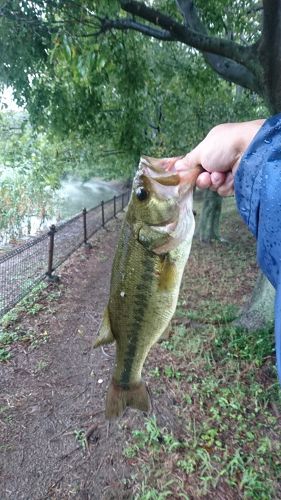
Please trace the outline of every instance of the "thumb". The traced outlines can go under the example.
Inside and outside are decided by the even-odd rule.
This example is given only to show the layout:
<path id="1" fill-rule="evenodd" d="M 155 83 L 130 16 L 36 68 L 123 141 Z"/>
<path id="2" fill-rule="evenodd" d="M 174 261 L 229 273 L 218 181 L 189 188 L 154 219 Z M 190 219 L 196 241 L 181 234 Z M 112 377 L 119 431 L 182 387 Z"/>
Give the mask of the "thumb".
<path id="1" fill-rule="evenodd" d="M 196 167 L 201 166 L 201 164 L 198 152 L 196 146 L 196 148 L 189 152 L 185 157 L 181 158 L 175 162 L 175 169 L 180 172 L 195 168 Z"/>

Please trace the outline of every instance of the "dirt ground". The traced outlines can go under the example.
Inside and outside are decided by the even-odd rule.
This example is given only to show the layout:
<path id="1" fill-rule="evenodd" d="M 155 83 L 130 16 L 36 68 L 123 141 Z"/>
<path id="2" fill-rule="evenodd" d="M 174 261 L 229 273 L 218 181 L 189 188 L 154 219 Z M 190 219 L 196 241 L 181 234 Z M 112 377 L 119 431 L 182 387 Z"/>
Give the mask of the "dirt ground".
<path id="1" fill-rule="evenodd" d="M 96 336 L 102 313 L 108 297 L 110 273 L 114 251 L 121 223 L 120 219 L 108 224 L 107 230 L 102 230 L 92 239 L 93 249 L 80 248 L 59 271 L 61 282 L 61 297 L 53 302 L 42 300 L 43 309 L 33 317 L 25 315 L 21 319 L 21 328 L 35 331 L 38 344 L 17 343 L 13 349 L 13 357 L 6 363 L 0 364 L 0 452 L 0 465 L 1 499 L 24 500 L 63 499 L 101 500 L 135 498 L 131 478 L 136 473 L 134 460 L 125 460 L 122 452 L 132 430 L 143 425 L 143 414 L 128 409 L 123 419 L 109 424 L 104 417 L 104 402 L 113 362 L 114 347 L 93 350 L 92 341 Z M 183 425 L 180 414 L 180 402 L 173 390 L 154 379 L 153 411 L 159 423 L 172 430 L 179 436 Z M 159 354 L 157 345 L 150 356 L 147 367 L 154 367 Z M 217 499 L 235 498 L 217 490 Z M 146 368 L 145 378 L 149 383 L 150 375 Z M 198 263 L 193 257 L 190 264 L 196 267 Z M 245 280 L 245 293 L 249 293 L 248 284 Z M 85 432 L 88 439 L 88 446 L 85 446 Z"/>
<path id="2" fill-rule="evenodd" d="M 92 239 L 93 249 L 82 248 L 71 257 L 59 272 L 63 289 L 62 297 L 33 317 L 21 317 L 21 329 L 33 329 L 42 343 L 34 349 L 31 345 L 19 344 L 15 347 L 11 361 L 0 364 L 0 467 L 1 499 L 23 500 L 64 499 L 119 499 L 132 498 L 132 493 L 128 487 L 133 470 L 129 462 L 123 460 L 122 451 L 131 429 L 142 425 L 144 415 L 130 410 L 121 420 L 109 424 L 104 417 L 104 402 L 114 358 L 114 347 L 93 350 L 92 341 L 96 336 L 103 310 L 108 300 L 110 272 L 121 221 L 108 223 L 107 230 L 102 230 Z M 162 399 L 157 395 L 154 399 L 154 411 L 165 425 L 171 418 L 168 406 L 164 408 Z M 89 434 L 89 447 L 84 449 L 82 438 L 85 432 Z"/>
<path id="3" fill-rule="evenodd" d="M 126 430 L 122 428 L 124 424 L 108 424 L 104 418 L 104 398 L 112 362 L 109 351 L 93 350 L 91 346 L 93 338 L 96 334 L 108 295 L 109 279 L 114 247 L 120 223 L 112 223 L 108 231 L 102 231 L 94 240 L 94 248 L 90 250 L 82 249 L 72 257 L 60 272 L 61 281 L 64 285 L 63 299 L 53 305 L 51 315 L 49 309 L 38 314 L 33 320 L 33 329 L 46 335 L 47 341 L 35 349 L 19 345 L 12 361 L 0 367 L 1 397 L 1 498 L 17 499 L 70 498 L 125 498 L 124 484 L 131 471 L 121 462 L 119 457 Z M 93 431 L 89 440 L 89 450 L 83 450 L 78 441 L 81 429 Z"/>

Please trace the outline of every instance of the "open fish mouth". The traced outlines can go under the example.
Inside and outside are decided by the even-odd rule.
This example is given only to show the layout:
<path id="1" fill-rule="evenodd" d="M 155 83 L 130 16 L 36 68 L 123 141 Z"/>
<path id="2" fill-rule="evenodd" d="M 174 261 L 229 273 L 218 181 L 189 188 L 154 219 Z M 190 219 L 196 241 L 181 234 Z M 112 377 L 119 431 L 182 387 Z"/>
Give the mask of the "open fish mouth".
<path id="1" fill-rule="evenodd" d="M 180 179 L 175 169 L 171 170 L 174 164 L 180 157 L 165 159 L 160 160 L 152 157 L 143 156 L 140 160 L 136 181 L 142 176 L 145 176 L 154 181 L 164 186 L 178 186 L 180 183 Z"/>

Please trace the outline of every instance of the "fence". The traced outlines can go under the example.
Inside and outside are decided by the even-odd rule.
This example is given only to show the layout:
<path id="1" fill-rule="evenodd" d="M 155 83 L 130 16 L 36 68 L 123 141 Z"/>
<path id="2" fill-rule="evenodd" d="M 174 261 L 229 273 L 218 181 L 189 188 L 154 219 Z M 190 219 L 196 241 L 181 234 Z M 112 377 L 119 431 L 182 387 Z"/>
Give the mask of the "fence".
<path id="1" fill-rule="evenodd" d="M 18 248 L 0 257 L 0 317 L 9 310 L 26 295 L 35 285 L 46 277 L 52 278 L 53 271 L 61 264 L 79 247 L 83 244 L 87 244 L 88 239 L 121 211 L 127 205 L 130 193 L 130 190 L 119 195 L 87 211 L 86 209 L 71 219 L 56 226 L 51 226 L 50 231 L 29 241 Z"/>

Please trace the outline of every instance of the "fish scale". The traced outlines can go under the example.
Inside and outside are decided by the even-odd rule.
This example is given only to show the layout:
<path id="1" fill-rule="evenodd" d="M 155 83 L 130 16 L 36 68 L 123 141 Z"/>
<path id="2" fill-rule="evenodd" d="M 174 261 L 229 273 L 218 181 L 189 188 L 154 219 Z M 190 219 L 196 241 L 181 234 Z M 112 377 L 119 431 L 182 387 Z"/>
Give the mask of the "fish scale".
<path id="1" fill-rule="evenodd" d="M 194 229 L 194 217 L 192 211 L 192 200 L 193 188 L 199 171 L 195 168 L 191 173 L 189 182 L 182 186 L 176 173 L 165 170 L 166 161 L 142 157 L 133 185 L 131 196 L 122 226 L 112 268 L 110 291 L 110 297 L 95 346 L 116 341 L 116 353 L 112 379 L 106 396 L 106 418 L 120 417 L 128 406 L 147 412 L 151 406 L 150 397 L 141 375 L 144 363 L 152 346 L 167 329 L 175 310 L 183 271 L 189 255 Z M 174 164 L 169 160 L 169 170 Z"/>

